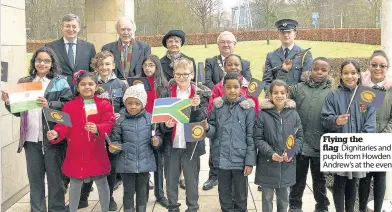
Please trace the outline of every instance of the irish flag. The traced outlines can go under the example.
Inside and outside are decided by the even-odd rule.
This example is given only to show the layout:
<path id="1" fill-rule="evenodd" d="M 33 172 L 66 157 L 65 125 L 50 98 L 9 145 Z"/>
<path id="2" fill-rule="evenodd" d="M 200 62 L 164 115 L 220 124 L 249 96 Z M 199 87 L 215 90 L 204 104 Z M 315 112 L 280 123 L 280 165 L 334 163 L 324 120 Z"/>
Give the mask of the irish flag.
<path id="1" fill-rule="evenodd" d="M 16 113 L 26 111 L 28 110 L 40 108 L 40 106 L 38 106 L 36 100 L 37 102 L 38 97 L 43 97 L 45 91 L 44 91 L 42 86 L 42 82 L 31 82 L 29 83 L 22 83 L 8 86 L 8 91 L 10 103 L 10 108 L 12 113 Z"/>

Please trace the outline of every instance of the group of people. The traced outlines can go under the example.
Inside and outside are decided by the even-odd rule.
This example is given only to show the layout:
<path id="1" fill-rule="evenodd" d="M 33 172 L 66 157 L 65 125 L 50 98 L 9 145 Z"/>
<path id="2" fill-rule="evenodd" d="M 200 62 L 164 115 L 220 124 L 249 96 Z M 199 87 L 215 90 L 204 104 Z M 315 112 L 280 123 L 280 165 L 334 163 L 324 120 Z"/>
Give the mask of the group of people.
<path id="1" fill-rule="evenodd" d="M 185 140 L 184 125 L 171 119 L 162 124 L 151 124 L 154 99 L 172 97 L 191 100 L 190 122 L 203 122 L 210 143 L 209 178 L 202 187 L 206 191 L 218 185 L 219 199 L 222 211 L 247 211 L 248 177 L 256 166 L 256 183 L 262 193 L 262 212 L 273 212 L 273 198 L 276 193 L 276 211 L 300 212 L 309 166 L 313 180 L 313 192 L 316 203 L 314 212 L 328 212 L 329 201 L 327 197 L 325 174 L 320 171 L 320 138 L 325 133 L 392 133 L 392 82 L 387 76 L 389 61 L 384 52 L 377 50 L 370 57 L 368 70 L 361 72 L 359 62 L 347 58 L 341 65 L 339 88 L 332 88 L 331 65 L 327 58 L 319 57 L 313 60 L 310 51 L 297 58 L 292 57 L 304 50 L 295 44 L 297 22 L 290 19 L 279 20 L 276 24 L 282 46 L 267 55 L 263 80 L 266 85 L 266 97 L 262 101 L 246 92 L 251 79 L 250 62 L 235 54 L 236 37 L 229 31 L 222 32 L 217 39 L 219 55 L 205 60 L 205 83 L 195 83 L 195 60 L 180 51 L 185 41 L 185 33 L 180 30 L 171 30 L 162 38 L 162 44 L 168 51 L 162 59 L 152 54 L 148 44 L 135 40 L 135 26 L 132 20 L 122 17 L 116 24 L 119 40 L 103 46 L 101 52 L 96 54 L 94 45 L 77 37 L 81 24 L 77 15 L 69 14 L 62 19 L 63 37 L 37 50 L 31 58 L 29 76 L 20 79 L 18 83 L 41 81 L 46 94 L 36 100 L 39 106 L 60 110 L 70 115 L 72 127 L 51 123 L 47 124 L 41 108 L 13 114 L 21 117 L 21 132 L 18 152 L 25 150 L 28 176 L 30 187 L 30 204 L 32 212 L 47 212 L 45 200 L 45 173 L 48 181 L 48 211 L 72 211 L 88 206 L 88 197 L 93 181 L 97 185 L 102 212 L 117 210 L 117 205 L 113 198 L 113 191 L 119 174 L 124 186 L 123 203 L 125 212 L 145 212 L 148 199 L 149 172 L 154 172 L 154 192 L 157 202 L 172 212 L 180 211 L 178 200 L 178 187 L 185 189 L 187 212 L 199 211 L 199 190 L 200 156 L 206 153 L 204 140 L 189 143 Z M 374 211 L 380 212 L 385 191 L 385 172 L 334 172 L 333 198 L 337 212 L 353 212 L 359 180 L 359 211 L 366 211 L 371 181 L 374 177 Z M 349 103 L 354 92 L 359 85 L 371 87 L 387 93 L 379 109 L 353 101 Z M 128 77 L 145 77 L 152 90 L 146 90 L 142 84 L 128 85 Z M 296 152 L 287 152 L 287 139 L 295 140 Z M 9 94 L 2 90 L 2 99 L 9 111 Z M 68 183 L 70 187 L 68 208 L 64 202 Z M 87 116 L 86 108 L 92 108 L 98 112 Z M 109 91 L 98 92 L 101 87 L 110 87 Z M 121 95 L 112 95 L 113 90 L 121 90 Z M 162 187 L 166 179 L 166 197 Z"/>

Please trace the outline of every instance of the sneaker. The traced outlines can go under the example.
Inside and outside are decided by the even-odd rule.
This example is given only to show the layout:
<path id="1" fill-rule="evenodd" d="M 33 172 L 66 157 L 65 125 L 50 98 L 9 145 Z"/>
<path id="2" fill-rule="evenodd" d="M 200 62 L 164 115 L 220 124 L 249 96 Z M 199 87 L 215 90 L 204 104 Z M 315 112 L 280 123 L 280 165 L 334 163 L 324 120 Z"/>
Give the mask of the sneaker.
<path id="1" fill-rule="evenodd" d="M 109 211 L 117 211 L 117 207 L 118 208 L 116 203 L 112 197 L 110 200 L 109 207 Z"/>

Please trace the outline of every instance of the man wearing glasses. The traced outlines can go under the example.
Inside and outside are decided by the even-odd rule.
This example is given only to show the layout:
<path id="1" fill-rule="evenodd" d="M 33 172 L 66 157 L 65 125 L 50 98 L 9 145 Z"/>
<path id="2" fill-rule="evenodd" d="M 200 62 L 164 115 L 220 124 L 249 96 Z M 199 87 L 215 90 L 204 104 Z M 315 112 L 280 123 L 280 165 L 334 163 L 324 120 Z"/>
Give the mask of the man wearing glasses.
<path id="1" fill-rule="evenodd" d="M 134 77 L 142 72 L 142 67 L 143 59 L 147 56 L 151 54 L 151 47 L 147 44 L 143 42 L 135 40 L 135 35 L 136 27 L 133 21 L 129 18 L 124 17 L 119 20 L 116 25 L 116 29 L 119 36 L 119 40 L 105 45 L 102 47 L 102 51 L 106 50 L 112 52 L 114 56 L 116 66 L 114 72 L 118 78 L 125 81 L 129 77 Z"/>
<path id="2" fill-rule="evenodd" d="M 220 54 L 211 58 L 206 59 L 205 64 L 205 85 L 211 89 L 218 83 L 223 79 L 225 73 L 223 69 L 224 69 L 224 64 L 225 58 L 231 54 L 234 54 L 235 46 L 237 42 L 236 38 L 235 38 L 234 34 L 228 31 L 224 31 L 219 35 L 217 39 L 217 43 Z M 252 77 L 250 70 L 250 62 L 246 60 L 242 60 L 242 70 L 241 75 L 248 81 L 250 81 Z M 213 187 L 207 186 L 211 189 Z M 210 189 L 205 189 L 208 190 Z"/>
<path id="3" fill-rule="evenodd" d="M 45 45 L 52 49 L 56 54 L 59 60 L 60 66 L 62 70 L 62 75 L 66 76 L 68 82 L 73 92 L 75 88 L 72 82 L 73 74 L 81 70 L 88 70 L 93 71 L 90 65 L 90 60 L 94 57 L 96 53 L 94 45 L 91 43 L 78 39 L 78 34 L 81 28 L 81 24 L 80 20 L 78 16 L 74 14 L 66 14 L 62 19 L 62 25 L 63 37 L 60 39 L 47 44 Z"/>

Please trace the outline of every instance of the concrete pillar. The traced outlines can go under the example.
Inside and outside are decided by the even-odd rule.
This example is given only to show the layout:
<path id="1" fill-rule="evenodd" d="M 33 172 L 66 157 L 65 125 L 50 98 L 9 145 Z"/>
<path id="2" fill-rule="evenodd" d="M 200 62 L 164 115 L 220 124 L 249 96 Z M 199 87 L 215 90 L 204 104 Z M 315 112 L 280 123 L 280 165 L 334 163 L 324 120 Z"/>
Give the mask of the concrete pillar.
<path id="1" fill-rule="evenodd" d="M 8 208 L 26 194 L 29 190 L 24 152 L 17 154 L 16 152 L 18 145 L 20 119 L 8 113 L 4 106 L 4 102 L 0 101 L 0 116 L 1 154 L 2 188 L 1 186 L 2 211 Z M 1 89 L 6 89 L 7 84 L 15 84 L 19 78 L 26 76 L 26 33 L 25 10 L 25 0 L 1 0 L 1 31 L 0 35 L 1 39 L 1 61 L 8 62 L 8 83 L 1 83 Z"/>
<path id="2" fill-rule="evenodd" d="M 97 52 L 99 52 L 102 46 L 110 42 L 112 42 L 118 39 L 117 33 L 115 27 L 116 23 L 118 19 L 125 16 L 134 19 L 134 0 L 109 0 L 111 1 L 103 0 L 86 0 L 85 11 L 86 22 L 85 24 L 87 27 L 87 40 L 95 45 Z"/>

